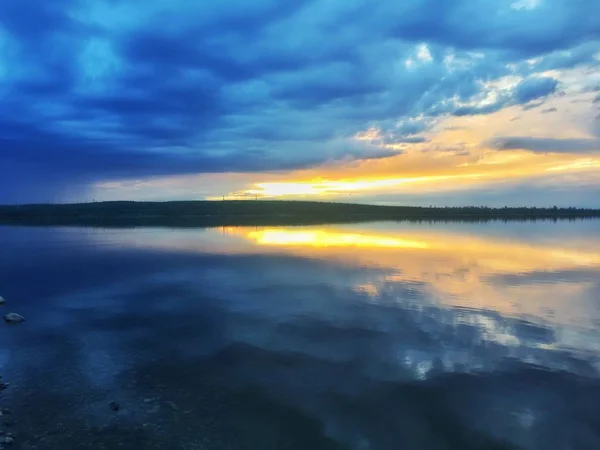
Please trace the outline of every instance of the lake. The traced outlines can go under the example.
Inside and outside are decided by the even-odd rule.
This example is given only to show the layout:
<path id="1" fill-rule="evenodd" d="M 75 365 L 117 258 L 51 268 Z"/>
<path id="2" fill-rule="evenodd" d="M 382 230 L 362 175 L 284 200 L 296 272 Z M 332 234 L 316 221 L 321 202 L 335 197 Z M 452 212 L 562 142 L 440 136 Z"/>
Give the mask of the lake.
<path id="1" fill-rule="evenodd" d="M 188 229 L 135 228 L 131 229 L 0 227 L 0 294 L 8 300 L 2 310 L 22 314 L 28 320 L 18 325 L 0 324 L 0 373 L 10 386 L 0 394 L 0 432 L 13 433 L 15 448 L 30 449 L 338 449 L 376 450 L 399 449 L 600 449 L 600 220 L 463 223 L 381 223 L 296 227 Z"/>

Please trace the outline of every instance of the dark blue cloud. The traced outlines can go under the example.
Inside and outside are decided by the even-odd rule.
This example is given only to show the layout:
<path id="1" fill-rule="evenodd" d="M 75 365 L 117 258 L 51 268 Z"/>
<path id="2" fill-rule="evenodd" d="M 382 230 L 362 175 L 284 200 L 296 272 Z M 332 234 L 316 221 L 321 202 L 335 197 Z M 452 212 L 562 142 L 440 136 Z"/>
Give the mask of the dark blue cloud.
<path id="1" fill-rule="evenodd" d="M 511 136 L 509 137 L 497 137 L 488 143 L 491 147 L 500 150 L 506 150 L 521 149 L 544 153 L 600 153 L 600 140 L 596 139 L 568 139 L 546 138 L 541 138 L 518 136 Z"/>
<path id="2" fill-rule="evenodd" d="M 80 0 L 56 0 L 32 4 L 18 0 L 0 1 L 0 174 L 12 187 L 0 193 L 0 202 L 64 197 L 66 192 L 84 192 L 87 185 L 106 180 L 195 173 L 269 171 L 309 167 L 335 160 L 382 158 L 394 153 L 369 144 L 351 142 L 351 136 L 374 125 L 383 131 L 383 143 L 421 143 L 437 115 L 487 114 L 515 104 L 528 104 L 556 92 L 556 80 L 538 75 L 540 71 L 594 64 L 600 36 L 597 20 L 600 4 L 593 0 L 546 0 L 530 10 L 482 0 L 383 2 L 324 0 L 285 2 L 275 0 L 200 2 L 155 0 L 123 2 Z M 486 83 L 508 75 L 523 77 L 524 81 L 493 104 L 481 105 Z"/>
<path id="3" fill-rule="evenodd" d="M 515 98 L 517 103 L 522 104 L 547 96 L 555 92 L 559 82 L 555 79 L 550 77 L 533 77 L 522 81 L 515 89 Z"/>
<path id="4" fill-rule="evenodd" d="M 543 100 L 538 100 L 529 102 L 523 105 L 523 110 L 526 110 L 524 111 L 535 109 L 543 105 L 544 104 L 544 100 L 542 99 Z"/>
<path id="5" fill-rule="evenodd" d="M 527 71 L 526 65 L 529 66 L 529 70 L 533 72 L 540 72 L 552 70 L 566 69 L 583 64 L 592 66 L 596 66 L 600 65 L 600 61 L 594 57 L 598 52 L 598 42 L 593 42 L 587 42 L 567 50 L 559 50 L 549 54 L 537 62 L 532 64 L 529 62 L 523 65 L 522 69 Z"/>
<path id="6" fill-rule="evenodd" d="M 600 33 L 595 18 L 600 12 L 600 6 L 592 1 L 580 1 L 575 4 L 568 0 L 541 1 L 537 7 L 530 9 L 522 9 L 514 8 L 512 2 L 486 2 L 482 0 L 461 0 L 441 3 L 436 0 L 423 0 L 416 2 L 408 2 L 400 7 L 394 2 L 385 2 L 385 6 L 379 8 L 388 17 L 380 17 L 381 23 L 390 26 L 395 36 L 405 39 L 432 41 L 464 49 L 487 49 L 494 48 L 511 51 L 520 56 L 532 56 L 570 47 L 599 37 Z"/>

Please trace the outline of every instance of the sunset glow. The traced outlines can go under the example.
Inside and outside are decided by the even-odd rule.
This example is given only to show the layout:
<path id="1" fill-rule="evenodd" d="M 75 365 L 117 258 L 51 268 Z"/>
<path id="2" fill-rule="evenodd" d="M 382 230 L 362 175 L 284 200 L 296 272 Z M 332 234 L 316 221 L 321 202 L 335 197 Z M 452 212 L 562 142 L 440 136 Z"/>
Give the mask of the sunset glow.
<path id="1" fill-rule="evenodd" d="M 354 180 L 323 180 L 288 182 L 277 182 L 257 183 L 254 188 L 239 192 L 234 193 L 226 196 L 228 199 L 240 197 L 246 197 L 259 196 L 263 198 L 270 198 L 300 196 L 316 196 L 330 194 L 335 194 L 348 193 L 399 187 L 407 184 L 422 183 L 426 184 L 444 181 L 476 179 L 481 177 L 477 174 L 465 175 L 429 176 L 405 178 L 393 178 Z M 218 199 L 217 196 L 211 199 Z"/>
<path id="2" fill-rule="evenodd" d="M 0 345 L 0 450 L 205 448 L 273 450 L 600 449 L 600 0 L 0 0 L 0 305 L 3 309 Z"/>
<path id="3" fill-rule="evenodd" d="M 0 85 L 6 94 L 0 119 L 6 141 L 0 156 L 0 172 L 8 187 L 0 193 L 5 202 L 157 200 L 290 199 L 405 205 L 572 206 L 600 208 L 600 42 L 586 24 L 596 14 L 586 9 L 587 0 L 553 8 L 553 0 L 520 2 L 453 2 L 418 35 L 412 32 L 431 8 L 419 0 L 401 6 L 386 0 L 363 10 L 360 2 L 311 1 L 284 12 L 279 2 L 249 2 L 241 8 L 232 0 L 207 9 L 189 2 L 150 0 L 132 14 L 119 4 L 66 0 L 64 9 L 40 36 L 26 28 L 0 23 L 0 46 L 8 56 L 0 64 Z M 29 47 L 45 41 L 53 51 L 32 66 Z M 239 13 L 250 22 L 253 39 L 229 24 L 240 22 Z M 167 16 L 172 28 L 153 27 Z M 333 41 L 325 30 L 343 30 Z M 189 36 L 202 35 L 198 43 Z"/>

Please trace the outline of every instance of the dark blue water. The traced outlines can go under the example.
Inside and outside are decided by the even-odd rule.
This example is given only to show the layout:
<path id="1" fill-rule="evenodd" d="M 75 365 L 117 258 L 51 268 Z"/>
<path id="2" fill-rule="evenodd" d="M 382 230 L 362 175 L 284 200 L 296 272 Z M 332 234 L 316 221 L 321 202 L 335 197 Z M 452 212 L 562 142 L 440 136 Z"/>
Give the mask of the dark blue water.
<path id="1" fill-rule="evenodd" d="M 0 324 L 0 373 L 10 386 L 0 394 L 0 407 L 11 411 L 0 418 L 0 432 L 13 433 L 14 448 L 33 449 L 419 449 L 600 449 L 600 221 L 423 225 L 387 223 L 318 227 L 199 229 L 154 229 L 0 228 L 0 294 L 8 300 L 2 310 L 22 314 L 28 321 L 14 326 Z M 119 402 L 118 412 L 109 408 L 109 402 Z"/>

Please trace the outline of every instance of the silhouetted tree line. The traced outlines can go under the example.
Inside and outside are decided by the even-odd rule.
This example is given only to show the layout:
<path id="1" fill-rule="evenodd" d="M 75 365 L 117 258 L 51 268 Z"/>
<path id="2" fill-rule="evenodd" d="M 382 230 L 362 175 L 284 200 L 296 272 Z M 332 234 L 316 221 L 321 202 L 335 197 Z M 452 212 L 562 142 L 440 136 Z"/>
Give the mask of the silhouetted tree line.
<path id="1" fill-rule="evenodd" d="M 600 217 L 600 209 L 574 208 L 507 207 L 495 208 L 484 206 L 449 207 L 426 207 L 388 206 L 299 201 L 271 201 L 233 200 L 227 201 L 122 202 L 103 202 L 70 204 L 0 205 L 0 223 L 32 225 L 80 225 L 103 226 L 191 226 L 315 224 L 381 220 L 414 221 L 475 221 L 504 220 L 575 219 Z"/>

